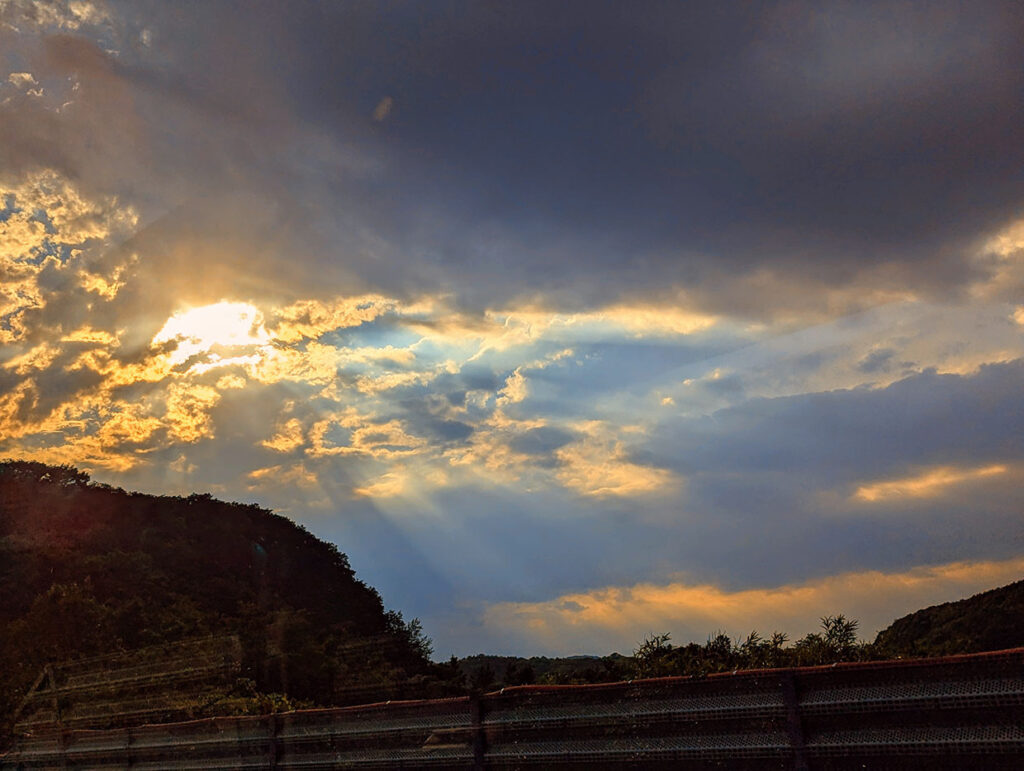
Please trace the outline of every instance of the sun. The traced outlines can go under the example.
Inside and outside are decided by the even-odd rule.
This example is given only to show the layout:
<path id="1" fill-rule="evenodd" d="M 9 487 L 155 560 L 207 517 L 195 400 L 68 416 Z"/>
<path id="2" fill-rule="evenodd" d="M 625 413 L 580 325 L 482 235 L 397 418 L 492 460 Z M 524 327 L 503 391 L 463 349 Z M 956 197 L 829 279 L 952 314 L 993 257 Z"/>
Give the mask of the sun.
<path id="1" fill-rule="evenodd" d="M 176 365 L 198 358 L 191 368 L 201 372 L 214 367 L 251 362 L 258 353 L 257 349 L 269 344 L 271 339 L 265 327 L 263 313 L 251 303 L 222 301 L 217 303 L 175 312 L 151 341 L 158 346 L 175 340 L 178 344 L 170 354 L 171 362 Z"/>

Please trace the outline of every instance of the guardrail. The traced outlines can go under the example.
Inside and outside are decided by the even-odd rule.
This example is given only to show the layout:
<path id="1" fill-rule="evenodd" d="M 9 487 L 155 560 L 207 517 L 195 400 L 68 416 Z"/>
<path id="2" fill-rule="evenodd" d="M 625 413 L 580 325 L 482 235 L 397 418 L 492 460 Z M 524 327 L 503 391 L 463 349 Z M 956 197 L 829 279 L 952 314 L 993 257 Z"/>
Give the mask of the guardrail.
<path id="1" fill-rule="evenodd" d="M 522 686 L 480 696 L 428 701 L 393 702 L 346 708 L 301 711 L 265 716 L 219 718 L 101 731 L 64 731 L 25 737 L 13 753 L 0 758 L 0 768 L 180 769 L 441 768 L 483 768 L 494 769 L 587 767 L 779 769 L 914 768 L 1024 768 L 1024 648 L 999 652 L 934 659 L 844 664 L 829 667 L 744 671 L 702 678 L 671 678 L 585 686 Z"/>

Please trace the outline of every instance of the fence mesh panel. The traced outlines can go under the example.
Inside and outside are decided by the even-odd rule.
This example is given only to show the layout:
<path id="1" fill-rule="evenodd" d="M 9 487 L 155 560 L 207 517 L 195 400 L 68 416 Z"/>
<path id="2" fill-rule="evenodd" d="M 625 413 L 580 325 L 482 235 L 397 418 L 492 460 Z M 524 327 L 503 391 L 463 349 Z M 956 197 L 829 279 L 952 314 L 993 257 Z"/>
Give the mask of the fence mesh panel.
<path id="1" fill-rule="evenodd" d="M 0 768 L 183 769 L 468 768 L 705 768 L 756 769 L 1024 768 L 1024 648 L 1007 651 L 931 660 L 901 661 L 715 675 L 702 679 L 672 678 L 595 686 L 517 687 L 479 697 L 372 704 L 363 706 L 94 730 L 41 729 L 24 738 L 13 753 L 0 757 Z"/>

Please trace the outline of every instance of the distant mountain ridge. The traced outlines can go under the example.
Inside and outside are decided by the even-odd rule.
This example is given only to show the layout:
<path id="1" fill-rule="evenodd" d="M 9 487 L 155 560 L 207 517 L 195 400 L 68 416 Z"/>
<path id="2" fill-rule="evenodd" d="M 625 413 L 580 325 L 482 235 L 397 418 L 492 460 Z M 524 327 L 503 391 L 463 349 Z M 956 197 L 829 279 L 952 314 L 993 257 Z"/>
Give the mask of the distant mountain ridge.
<path id="1" fill-rule="evenodd" d="M 1024 646 L 1024 579 L 1005 586 L 983 592 L 966 599 L 941 604 L 920 610 L 898 619 L 876 636 L 875 645 L 890 655 L 913 656 L 931 656 L 990 651 Z"/>

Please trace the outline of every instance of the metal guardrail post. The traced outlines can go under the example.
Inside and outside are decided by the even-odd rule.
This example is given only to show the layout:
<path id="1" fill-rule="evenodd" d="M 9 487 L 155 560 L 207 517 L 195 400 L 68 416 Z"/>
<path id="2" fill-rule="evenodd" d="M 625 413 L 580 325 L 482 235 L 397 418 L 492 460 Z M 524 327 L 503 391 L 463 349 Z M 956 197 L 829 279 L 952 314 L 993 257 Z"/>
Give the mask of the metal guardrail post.
<path id="1" fill-rule="evenodd" d="M 270 714 L 268 721 L 268 768 L 273 771 L 277 768 L 279 749 L 278 732 L 279 734 L 279 721 L 276 714 Z"/>
<path id="2" fill-rule="evenodd" d="M 60 753 L 60 768 L 64 769 L 68 768 L 67 750 L 69 745 L 68 736 L 64 723 L 57 689 L 56 678 L 51 664 L 47 664 L 44 670 L 49 686 L 51 697 L 51 707 L 53 711 L 54 718 L 58 733 L 58 745 Z"/>
<path id="3" fill-rule="evenodd" d="M 486 767 L 486 745 L 483 721 L 484 710 L 482 696 L 475 693 L 470 696 L 469 706 L 471 722 L 473 757 L 473 765 L 474 771 L 483 771 Z"/>
<path id="4" fill-rule="evenodd" d="M 797 693 L 795 677 L 792 671 L 780 672 L 780 683 L 786 715 L 786 728 L 793 753 L 793 766 L 796 771 L 808 771 L 806 748 L 801 717 L 799 711 L 799 701 Z"/>

